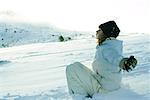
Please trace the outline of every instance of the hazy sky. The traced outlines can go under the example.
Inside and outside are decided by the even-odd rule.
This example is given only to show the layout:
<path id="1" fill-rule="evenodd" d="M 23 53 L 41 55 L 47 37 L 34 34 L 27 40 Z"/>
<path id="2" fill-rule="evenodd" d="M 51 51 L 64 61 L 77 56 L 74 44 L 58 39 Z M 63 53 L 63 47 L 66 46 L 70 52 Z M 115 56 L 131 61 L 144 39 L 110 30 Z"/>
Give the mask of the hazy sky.
<path id="1" fill-rule="evenodd" d="M 13 11 L 17 14 L 15 15 L 23 18 L 20 19 L 22 19 L 35 22 L 47 22 L 64 29 L 74 30 L 89 31 L 95 31 L 98 27 L 98 25 L 106 21 L 111 20 L 115 20 L 120 28 L 122 32 L 149 32 L 150 34 L 150 0 L 0 0 L 0 16 L 1 18 L 5 10 L 6 11 Z M 11 19 L 11 16 L 7 18 Z M 5 18 L 1 19 L 2 20 Z"/>

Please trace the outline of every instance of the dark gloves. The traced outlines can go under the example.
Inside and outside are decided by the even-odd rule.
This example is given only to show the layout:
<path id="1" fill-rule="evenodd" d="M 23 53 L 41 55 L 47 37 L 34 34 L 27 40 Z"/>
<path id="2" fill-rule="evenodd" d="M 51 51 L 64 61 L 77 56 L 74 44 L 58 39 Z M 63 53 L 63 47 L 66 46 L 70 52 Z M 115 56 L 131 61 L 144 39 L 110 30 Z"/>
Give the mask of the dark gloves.
<path id="1" fill-rule="evenodd" d="M 133 57 L 135 56 L 131 56 L 128 58 L 124 58 L 120 61 L 120 65 L 119 65 L 121 69 L 126 70 L 128 73 L 129 71 L 130 70 L 131 70 L 135 68 L 137 64 L 137 60 Z"/>

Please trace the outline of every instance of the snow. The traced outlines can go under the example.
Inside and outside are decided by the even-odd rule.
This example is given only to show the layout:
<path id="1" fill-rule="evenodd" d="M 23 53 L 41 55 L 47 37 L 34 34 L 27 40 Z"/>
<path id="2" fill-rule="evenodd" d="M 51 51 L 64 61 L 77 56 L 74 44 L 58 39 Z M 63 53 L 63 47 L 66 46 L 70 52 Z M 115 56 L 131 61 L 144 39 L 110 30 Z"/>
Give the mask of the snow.
<path id="1" fill-rule="evenodd" d="M 48 24 L 37 24 L 25 23 L 17 22 L 19 23 L 13 22 L 0 22 L 0 47 L 8 47 L 20 45 L 26 44 L 37 43 L 57 42 L 60 41 L 59 38 L 61 36 L 63 36 L 64 40 L 67 41 L 71 39 L 72 40 L 77 39 L 82 37 L 83 33 L 81 32 L 74 31 L 70 31 L 64 30 Z M 86 34 L 89 34 L 89 32 L 84 32 L 84 36 Z"/>
<path id="2" fill-rule="evenodd" d="M 34 27 L 27 28 L 26 25 L 20 25 L 16 24 L 11 26 L 11 30 L 16 29 L 13 27 L 19 27 L 18 30 L 22 28 L 27 31 L 30 31 L 25 34 L 23 31 L 22 34 L 16 33 L 15 40 L 19 39 L 19 42 L 13 42 L 10 47 L 0 48 L 0 100 L 72 100 L 72 97 L 68 94 L 67 83 L 65 74 L 65 70 L 66 66 L 74 62 L 78 61 L 84 64 L 89 67 L 91 67 L 91 64 L 94 57 L 96 44 L 95 42 L 95 38 L 90 35 L 92 34 L 84 34 L 80 36 L 78 32 L 74 33 L 68 35 L 74 38 L 73 40 L 64 42 L 59 42 L 53 38 L 39 38 L 42 37 L 47 37 L 47 31 L 42 28 L 33 28 Z M 86 100 L 149 100 L 150 98 L 150 65 L 150 38 L 149 34 L 139 33 L 132 34 L 123 34 L 118 38 L 124 40 L 124 56 L 128 56 L 133 55 L 138 59 L 138 64 L 135 70 L 129 73 L 123 72 L 122 88 L 116 91 L 106 94 L 95 94 L 92 99 L 88 98 Z M 12 38 L 10 38 L 12 32 L 4 32 L 6 33 L 0 32 L 0 36 L 4 36 L 9 42 Z M 0 26 L 0 31 L 1 31 L 7 27 Z M 68 32 L 62 31 L 67 36 Z M 31 41 L 29 41 L 29 38 L 25 38 L 29 35 Z M 79 96 L 77 100 L 82 100 Z M 35 43 L 36 38 L 39 41 Z M 50 28 L 48 28 L 50 33 L 51 33 Z M 40 35 L 35 35 L 36 32 Z M 45 32 L 40 31 L 43 29 Z M 55 31 L 59 31 L 56 28 Z"/>

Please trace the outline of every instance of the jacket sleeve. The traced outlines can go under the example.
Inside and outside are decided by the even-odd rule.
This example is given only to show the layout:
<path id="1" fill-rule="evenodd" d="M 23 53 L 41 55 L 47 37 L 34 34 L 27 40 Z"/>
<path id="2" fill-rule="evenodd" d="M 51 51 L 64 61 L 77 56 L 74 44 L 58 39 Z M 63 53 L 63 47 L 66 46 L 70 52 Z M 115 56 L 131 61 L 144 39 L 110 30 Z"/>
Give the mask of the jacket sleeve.
<path id="1" fill-rule="evenodd" d="M 123 58 L 122 54 L 118 54 L 120 53 L 115 50 L 116 49 L 110 48 L 106 48 L 104 49 L 103 47 L 102 54 L 105 60 L 114 65 L 120 66 L 119 65 L 120 62 Z"/>

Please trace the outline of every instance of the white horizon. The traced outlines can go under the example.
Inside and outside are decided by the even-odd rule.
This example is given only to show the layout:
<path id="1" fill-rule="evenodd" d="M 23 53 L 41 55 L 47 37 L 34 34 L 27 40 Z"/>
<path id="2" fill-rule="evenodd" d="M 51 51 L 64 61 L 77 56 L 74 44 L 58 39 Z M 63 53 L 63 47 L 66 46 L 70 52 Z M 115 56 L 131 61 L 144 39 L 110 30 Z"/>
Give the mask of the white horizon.
<path id="1" fill-rule="evenodd" d="M 37 0 L 7 0 L 0 0 L 0 19 L 1 21 L 6 20 L 18 20 L 23 21 L 36 22 L 49 23 L 58 27 L 69 30 L 84 31 L 90 31 L 95 32 L 98 28 L 99 24 L 100 24 L 109 20 L 115 20 L 123 33 L 126 32 L 135 32 L 150 33 L 149 27 L 150 25 L 150 4 L 149 0 L 104 0 L 106 1 L 98 0 Z M 7 15 L 7 13 L 10 17 L 3 15 Z M 11 11 L 8 14 L 7 11 Z"/>

